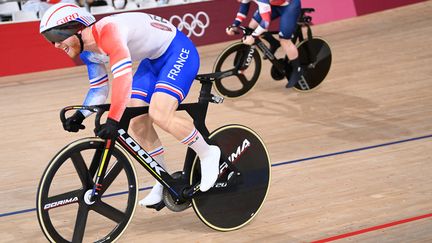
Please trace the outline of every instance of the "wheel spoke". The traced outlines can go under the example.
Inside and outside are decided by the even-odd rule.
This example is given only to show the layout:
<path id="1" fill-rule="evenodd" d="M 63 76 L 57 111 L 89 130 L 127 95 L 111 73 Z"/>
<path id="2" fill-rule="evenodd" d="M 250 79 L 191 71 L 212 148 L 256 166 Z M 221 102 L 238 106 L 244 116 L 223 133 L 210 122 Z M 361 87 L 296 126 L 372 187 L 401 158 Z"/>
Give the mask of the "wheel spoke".
<path id="1" fill-rule="evenodd" d="M 72 161 L 80 179 L 82 184 L 84 188 L 88 187 L 93 184 L 92 179 L 82 156 L 80 153 L 73 153 L 71 156 Z"/>
<path id="2" fill-rule="evenodd" d="M 92 209 L 96 212 L 118 223 L 122 222 L 125 218 L 126 217 L 124 212 L 121 211 L 102 201 L 99 201 Z"/>
<path id="3" fill-rule="evenodd" d="M 221 79 L 231 76 L 236 75 L 238 73 L 238 69 L 234 68 L 224 71 L 217 71 L 219 72 L 223 72 L 224 74 L 221 78 Z"/>
<path id="4" fill-rule="evenodd" d="M 43 203 L 44 203 L 44 209 L 49 209 L 67 205 L 73 203 L 78 202 L 81 195 L 82 195 L 83 191 L 82 189 L 77 189 L 79 190 L 76 190 L 64 193 L 47 198 Z"/>
<path id="5" fill-rule="evenodd" d="M 105 178 L 103 180 L 103 184 L 102 188 L 100 192 L 100 195 L 104 195 L 103 194 L 109 187 L 115 179 L 120 173 L 123 169 L 123 166 L 117 161 L 115 161 L 114 164 L 106 174 Z"/>
<path id="6" fill-rule="evenodd" d="M 88 215 L 89 210 L 87 205 L 83 204 L 82 203 L 79 207 L 77 214 L 77 216 L 74 229 L 73 234 L 72 242 L 82 242 L 84 236 Z"/>
<path id="7" fill-rule="evenodd" d="M 239 74 L 237 75 L 236 75 L 239 79 L 243 86 L 243 87 L 247 86 L 248 82 L 248 81 L 244 74 Z"/>

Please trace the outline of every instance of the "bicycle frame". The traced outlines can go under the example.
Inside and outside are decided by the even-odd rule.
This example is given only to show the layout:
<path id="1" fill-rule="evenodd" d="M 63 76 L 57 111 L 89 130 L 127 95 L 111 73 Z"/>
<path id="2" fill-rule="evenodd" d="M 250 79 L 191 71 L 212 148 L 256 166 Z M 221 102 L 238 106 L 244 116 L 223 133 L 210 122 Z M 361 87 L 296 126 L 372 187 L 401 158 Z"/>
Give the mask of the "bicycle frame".
<path id="1" fill-rule="evenodd" d="M 167 188 L 174 200 L 180 202 L 191 198 L 199 192 L 199 187 L 198 183 L 184 191 L 186 185 L 188 185 L 188 181 L 179 181 L 166 172 L 160 164 L 140 145 L 127 132 L 131 118 L 148 113 L 148 106 L 144 107 L 130 107 L 126 109 L 119 123 L 118 138 L 114 141 L 109 139 L 105 141 L 105 145 L 99 162 L 99 166 L 96 170 L 97 174 L 91 198 L 91 202 L 100 197 L 99 193 L 102 189 L 104 185 L 103 180 L 106 174 L 108 161 L 110 160 L 112 150 L 116 142 L 147 170 L 154 178 Z M 209 102 L 216 103 L 221 103 L 220 97 L 215 96 L 211 94 L 212 83 L 211 80 L 226 75 L 224 72 L 204 75 L 198 75 L 196 79 L 200 80 L 202 85 L 198 102 L 192 103 L 180 104 L 177 110 L 184 110 L 192 117 L 196 128 L 210 144 L 207 138 L 209 134 L 205 121 Z M 96 112 L 95 127 L 99 130 L 101 117 L 104 112 L 109 110 L 110 104 L 95 106 L 73 106 L 65 107 L 61 112 L 60 116 L 62 121 L 66 120 L 65 113 L 70 110 L 84 109 Z M 190 178 L 192 166 L 196 155 L 192 149 L 188 148 L 184 163 L 182 176 L 187 179 Z M 228 160 L 226 156 L 221 156 L 230 169 L 236 171 L 235 166 Z"/>

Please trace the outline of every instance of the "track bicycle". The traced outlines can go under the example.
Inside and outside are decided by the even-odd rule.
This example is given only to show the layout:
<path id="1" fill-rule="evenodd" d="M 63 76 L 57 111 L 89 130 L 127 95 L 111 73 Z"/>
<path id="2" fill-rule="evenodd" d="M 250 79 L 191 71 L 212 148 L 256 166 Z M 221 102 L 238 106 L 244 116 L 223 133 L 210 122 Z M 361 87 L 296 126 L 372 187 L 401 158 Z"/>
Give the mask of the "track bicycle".
<path id="1" fill-rule="evenodd" d="M 234 98 L 242 96 L 249 92 L 255 85 L 259 77 L 262 66 L 260 55 L 257 49 L 261 51 L 265 58 L 272 62 L 271 75 L 274 80 L 288 79 L 292 71 L 287 55 L 283 58 L 276 58 L 267 45 L 262 41 L 262 37 L 255 38 L 255 43 L 250 46 L 240 42 L 236 42 L 228 46 L 218 57 L 213 68 L 214 72 L 221 72 L 230 73 L 215 81 L 215 87 L 217 92 L 221 95 L 228 98 Z M 304 68 L 304 73 L 303 78 L 293 88 L 299 91 L 309 91 L 318 87 L 327 75 L 330 69 L 332 57 L 330 46 L 325 40 L 312 34 L 311 26 L 312 22 L 312 17 L 305 14 L 316 11 L 312 8 L 302 8 L 296 29 L 291 40 L 296 44 L 299 54 L 300 65 Z M 239 26 L 244 35 L 251 35 L 254 30 L 247 27 Z M 277 31 L 270 31 L 270 34 L 277 34 Z M 306 37 L 303 33 L 304 28 L 306 28 Z"/>
<path id="2" fill-rule="evenodd" d="M 148 107 L 132 107 L 126 109 L 120 122 L 119 135 L 115 141 L 109 139 L 105 140 L 95 137 L 88 137 L 72 142 L 59 151 L 49 163 L 41 178 L 37 193 L 37 215 L 40 226 L 47 239 L 52 242 L 109 242 L 118 240 L 129 224 L 135 211 L 139 187 L 136 173 L 131 156 L 164 186 L 162 202 L 152 207 L 157 210 L 165 207 L 177 213 L 192 207 L 201 221 L 210 228 L 221 231 L 229 231 L 241 228 L 255 217 L 263 204 L 269 189 L 271 175 L 269 155 L 261 138 L 250 128 L 240 125 L 225 125 L 210 133 L 206 127 L 205 121 L 209 103 L 222 103 L 222 97 L 211 94 L 212 82 L 224 75 L 223 73 L 199 74 L 196 78 L 201 84 L 199 102 L 180 104 L 178 110 L 185 110 L 193 119 L 196 127 L 210 144 L 215 144 L 221 148 L 221 155 L 218 178 L 214 186 L 208 191 L 203 193 L 199 190 L 200 174 L 200 162 L 194 151 L 188 148 L 184 160 L 183 170 L 169 174 L 127 133 L 130 120 L 134 117 L 148 113 Z M 95 122 L 96 129 L 100 127 L 100 120 L 103 113 L 109 110 L 109 104 L 94 106 L 69 106 L 62 109 L 59 116 L 63 122 L 66 118 L 66 112 L 79 109 L 84 109 L 96 113 Z"/>

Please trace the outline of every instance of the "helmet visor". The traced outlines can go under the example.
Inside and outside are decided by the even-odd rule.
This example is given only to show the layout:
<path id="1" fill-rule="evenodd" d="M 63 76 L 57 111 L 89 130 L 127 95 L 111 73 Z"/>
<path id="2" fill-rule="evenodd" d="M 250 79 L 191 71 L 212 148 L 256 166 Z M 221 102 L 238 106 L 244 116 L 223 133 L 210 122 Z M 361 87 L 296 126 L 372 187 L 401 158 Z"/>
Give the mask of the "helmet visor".
<path id="1" fill-rule="evenodd" d="M 81 23 L 73 21 L 74 22 L 69 22 L 64 24 L 47 30 L 43 32 L 42 33 L 43 36 L 49 41 L 54 43 L 63 41 L 71 36 L 75 34 L 84 27 Z"/>

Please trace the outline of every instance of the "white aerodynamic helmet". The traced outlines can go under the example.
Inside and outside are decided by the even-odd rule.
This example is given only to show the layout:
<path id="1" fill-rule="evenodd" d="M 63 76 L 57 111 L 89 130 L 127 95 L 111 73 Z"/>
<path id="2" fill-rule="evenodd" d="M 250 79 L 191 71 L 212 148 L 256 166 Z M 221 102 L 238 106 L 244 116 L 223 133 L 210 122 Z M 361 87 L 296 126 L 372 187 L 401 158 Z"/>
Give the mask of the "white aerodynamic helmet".
<path id="1" fill-rule="evenodd" d="M 40 22 L 40 33 L 49 41 L 54 43 L 63 41 L 71 36 L 76 34 L 79 31 L 93 24 L 96 20 L 93 15 L 88 12 L 82 8 L 74 4 L 70 3 L 59 3 L 50 7 L 44 14 Z"/>

